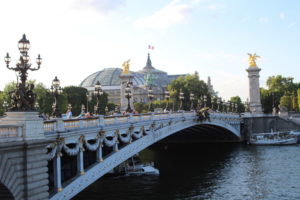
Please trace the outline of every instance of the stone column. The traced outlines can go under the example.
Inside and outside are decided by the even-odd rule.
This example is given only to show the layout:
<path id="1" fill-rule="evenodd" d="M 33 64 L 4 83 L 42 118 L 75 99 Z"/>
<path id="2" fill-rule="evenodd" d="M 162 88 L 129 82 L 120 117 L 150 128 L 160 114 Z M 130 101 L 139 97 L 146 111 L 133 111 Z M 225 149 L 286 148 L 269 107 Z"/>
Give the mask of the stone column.
<path id="1" fill-rule="evenodd" d="M 262 113 L 262 108 L 260 95 L 259 78 L 259 73 L 261 69 L 256 66 L 255 67 L 251 66 L 245 70 L 248 72 L 249 84 L 249 95 L 250 101 L 249 108 L 251 113 L 255 113 L 258 114 Z"/>
<path id="2" fill-rule="evenodd" d="M 132 82 L 133 80 L 133 75 L 131 73 L 125 74 L 122 73 L 120 76 L 121 82 L 121 89 L 120 96 L 121 94 L 120 100 L 121 98 L 120 107 L 120 111 L 123 112 L 127 109 L 128 101 L 126 97 L 125 99 L 125 90 L 127 83 L 128 82 Z M 132 97 L 130 100 L 130 105 L 132 110 L 134 110 L 133 103 L 133 87 L 131 83 L 131 87 Z"/>
<path id="3" fill-rule="evenodd" d="M 15 126 L 20 127 L 20 134 L 12 135 L 7 138 L 3 135 L 1 136 L 0 141 L 0 187 L 1 183 L 6 186 L 13 196 L 14 199 L 27 200 L 49 199 L 49 191 L 47 150 L 45 147 L 53 141 L 46 139 L 44 135 L 43 120 L 39 118 L 37 112 L 7 112 L 7 117 L 2 118 L 0 121 L 0 125 Z M 2 199 L 1 194 L 0 195 L 0 199 Z"/>

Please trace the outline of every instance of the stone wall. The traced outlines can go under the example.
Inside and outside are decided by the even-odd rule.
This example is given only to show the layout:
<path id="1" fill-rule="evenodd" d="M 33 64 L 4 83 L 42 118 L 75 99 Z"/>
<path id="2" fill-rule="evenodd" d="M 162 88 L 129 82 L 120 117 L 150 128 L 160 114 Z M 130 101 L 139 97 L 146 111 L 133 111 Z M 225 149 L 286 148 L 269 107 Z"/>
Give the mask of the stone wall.
<path id="1" fill-rule="evenodd" d="M 273 115 L 262 115 L 258 116 L 251 116 L 243 117 L 243 127 L 242 134 L 248 139 L 251 134 L 258 133 L 271 132 L 271 130 L 275 132 L 276 131 L 283 131 L 300 130 L 300 125 L 292 121 L 292 120 Z"/>
<path id="2" fill-rule="evenodd" d="M 20 141 L 16 142 L 0 143 L 0 199 L 33 200 L 40 200 L 49 198 L 48 187 L 48 170 L 47 163 L 46 146 L 50 141 L 45 142 L 45 140 L 31 140 L 29 141 Z M 8 190 L 9 192 L 5 191 Z"/>

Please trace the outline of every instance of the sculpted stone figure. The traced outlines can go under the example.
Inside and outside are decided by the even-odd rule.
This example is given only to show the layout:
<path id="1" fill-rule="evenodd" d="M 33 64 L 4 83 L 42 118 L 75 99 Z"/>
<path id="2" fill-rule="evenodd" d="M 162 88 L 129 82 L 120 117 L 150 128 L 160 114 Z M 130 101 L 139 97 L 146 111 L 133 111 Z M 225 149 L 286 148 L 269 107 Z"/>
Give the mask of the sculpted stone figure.
<path id="1" fill-rule="evenodd" d="M 122 67 L 123 65 L 123 72 L 124 74 L 128 74 L 129 72 L 129 67 L 130 63 L 129 65 L 130 60 L 131 59 L 128 60 L 124 62 L 123 61 Z"/>
<path id="2" fill-rule="evenodd" d="M 249 57 L 248 59 L 249 63 L 249 66 L 252 67 L 257 67 L 256 63 L 256 59 L 261 57 L 256 54 L 257 53 L 252 54 L 248 53 Z"/>

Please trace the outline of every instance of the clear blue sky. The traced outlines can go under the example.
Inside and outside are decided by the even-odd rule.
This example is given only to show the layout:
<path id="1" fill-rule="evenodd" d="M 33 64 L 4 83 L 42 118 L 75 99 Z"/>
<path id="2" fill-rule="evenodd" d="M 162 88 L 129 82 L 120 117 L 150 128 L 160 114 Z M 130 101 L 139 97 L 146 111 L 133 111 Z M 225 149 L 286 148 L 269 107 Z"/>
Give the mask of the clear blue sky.
<path id="1" fill-rule="evenodd" d="M 300 63 L 298 55 L 300 51 L 299 36 L 300 15 L 298 13 L 300 9 L 300 2 L 293 0 L 178 0 L 156 0 L 150 1 L 130 0 L 4 0 L 0 3 L 0 23 L 2 27 L 0 35 L 0 55 L 5 56 L 6 52 L 10 52 L 14 62 L 18 58 L 17 42 L 25 32 L 32 45 L 30 53 L 32 61 L 40 53 L 44 60 L 40 70 L 29 74 L 29 78 L 42 82 L 49 87 L 53 78 L 57 75 L 63 85 L 77 85 L 87 76 L 106 67 L 121 67 L 122 62 L 130 58 L 132 61 L 131 70 L 140 70 L 145 64 L 149 44 L 154 46 L 156 50 L 150 51 L 154 67 L 172 74 L 191 73 L 198 71 L 201 79 L 207 80 L 210 75 L 215 90 L 223 97 L 227 99 L 232 96 L 240 95 L 244 101 L 248 96 L 248 78 L 245 70 L 248 66 L 247 53 L 256 53 L 262 57 L 256 62 L 261 69 L 261 85 L 264 86 L 267 77 L 278 74 L 294 77 L 296 82 L 300 81 L 300 75 L 299 71 Z M 15 73 L 6 69 L 3 61 L 0 73 L 0 90 L 7 82 L 15 79 Z"/>

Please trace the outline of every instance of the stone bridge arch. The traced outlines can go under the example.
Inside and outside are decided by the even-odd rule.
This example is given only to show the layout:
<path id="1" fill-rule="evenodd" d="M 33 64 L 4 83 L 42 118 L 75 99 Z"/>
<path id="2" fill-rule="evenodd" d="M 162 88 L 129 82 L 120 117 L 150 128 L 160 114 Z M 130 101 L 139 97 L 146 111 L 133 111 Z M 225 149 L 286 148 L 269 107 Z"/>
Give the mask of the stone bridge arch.
<path id="1" fill-rule="evenodd" d="M 10 200 L 17 199 L 18 197 L 18 189 L 17 178 L 15 168 L 11 163 L 9 159 L 5 156 L 0 155 L 0 199 L 6 200 Z"/>
<path id="2" fill-rule="evenodd" d="M 212 128 L 225 130 L 232 135 L 233 135 L 237 142 L 239 139 L 239 135 L 238 130 L 235 130 L 235 123 L 238 124 L 238 121 L 228 124 L 224 122 L 216 120 L 208 121 L 198 121 L 196 117 L 192 116 L 187 118 L 185 117 L 180 117 L 173 119 L 157 120 L 151 121 L 147 121 L 147 123 L 138 123 L 134 125 L 132 132 L 141 132 L 141 127 L 145 127 L 143 135 L 138 139 L 131 143 L 129 143 L 111 154 L 102 161 L 94 164 L 92 166 L 88 167 L 84 174 L 85 175 L 77 175 L 75 179 L 67 184 L 68 185 L 63 184 L 63 190 L 54 194 L 51 198 L 51 200 L 57 200 L 70 199 L 91 184 L 117 166 L 137 153 L 148 147 L 153 144 L 162 140 L 172 135 L 181 131 L 190 130 L 196 127 L 200 127 L 203 129 Z M 129 124 L 121 127 L 119 127 L 122 133 L 126 132 L 131 125 Z M 74 136 L 73 134 L 71 143 L 75 141 L 81 141 L 77 139 L 81 136 L 80 135 Z M 116 130 L 113 128 L 109 137 L 113 137 Z M 90 139 L 95 138 L 95 135 L 91 138 Z M 109 128 L 106 130 L 110 130 Z"/>

